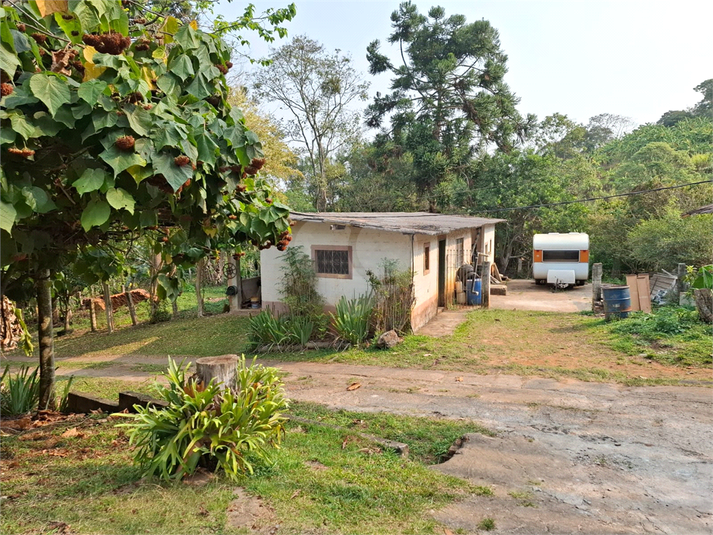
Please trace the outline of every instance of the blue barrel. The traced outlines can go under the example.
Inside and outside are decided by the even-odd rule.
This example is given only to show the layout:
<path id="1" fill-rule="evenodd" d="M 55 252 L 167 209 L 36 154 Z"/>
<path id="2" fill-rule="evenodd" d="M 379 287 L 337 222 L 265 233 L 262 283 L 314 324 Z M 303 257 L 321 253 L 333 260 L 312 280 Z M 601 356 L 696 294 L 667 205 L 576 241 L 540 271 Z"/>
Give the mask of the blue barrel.
<path id="1" fill-rule="evenodd" d="M 481 305 L 482 293 L 482 280 L 479 278 L 467 279 L 466 289 L 467 299 L 467 304 L 472 306 L 477 305 Z"/>
<path id="2" fill-rule="evenodd" d="M 608 320 L 615 318 L 626 318 L 631 310 L 631 302 L 629 286 L 615 286 L 603 286 L 602 288 L 605 317 Z"/>

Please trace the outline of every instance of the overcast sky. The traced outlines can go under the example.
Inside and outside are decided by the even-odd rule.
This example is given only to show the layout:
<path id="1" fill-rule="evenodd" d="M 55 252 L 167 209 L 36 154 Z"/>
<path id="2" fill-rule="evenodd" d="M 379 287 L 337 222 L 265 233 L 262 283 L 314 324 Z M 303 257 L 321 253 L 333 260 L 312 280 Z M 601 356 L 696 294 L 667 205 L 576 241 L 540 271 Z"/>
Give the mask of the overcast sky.
<path id="1" fill-rule="evenodd" d="M 580 122 L 600 113 L 610 113 L 629 117 L 637 123 L 655 122 L 666 110 L 687 108 L 700 100 L 700 95 L 692 89 L 704 80 L 713 77 L 711 26 L 713 19 L 713 1 L 661 0 L 638 1 L 630 0 L 543 0 L 453 1 L 439 2 L 415 1 L 424 15 L 432 5 L 443 5 L 447 15 L 458 13 L 465 15 L 468 22 L 485 18 L 499 31 L 502 48 L 509 58 L 506 81 L 521 100 L 519 107 L 521 113 L 534 113 L 541 119 L 556 111 Z M 391 30 L 389 15 L 398 7 L 398 1 L 296 0 L 297 17 L 286 25 L 291 36 L 306 34 L 331 50 L 338 49 L 351 54 L 355 66 L 371 84 L 371 93 L 388 91 L 389 75 L 384 74 L 374 77 L 368 74 L 366 47 L 374 39 L 381 40 L 383 53 L 395 53 L 396 49 L 387 43 Z M 243 2 L 227 3 L 223 0 L 218 10 L 228 17 L 245 7 Z M 254 37 L 252 55 L 265 56 L 270 49 Z M 257 10 L 288 4 L 256 0 Z"/>

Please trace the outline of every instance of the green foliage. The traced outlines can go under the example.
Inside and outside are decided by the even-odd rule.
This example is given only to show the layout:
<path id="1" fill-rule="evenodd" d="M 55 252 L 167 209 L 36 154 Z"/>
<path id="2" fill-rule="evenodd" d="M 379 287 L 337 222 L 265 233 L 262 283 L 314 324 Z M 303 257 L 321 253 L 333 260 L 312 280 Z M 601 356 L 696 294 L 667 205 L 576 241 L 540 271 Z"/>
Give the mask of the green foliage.
<path id="1" fill-rule="evenodd" d="M 64 388 L 61 395 L 58 400 L 57 406 L 59 411 L 63 413 L 67 413 L 68 411 L 69 394 L 75 377 L 73 374 L 65 383 Z"/>
<path id="2" fill-rule="evenodd" d="M 334 327 L 338 335 L 344 340 L 353 345 L 358 346 L 368 338 L 370 331 L 370 320 L 375 301 L 371 295 L 363 295 L 357 298 L 349 300 L 342 296 L 336 306 L 336 314 L 330 313 Z"/>
<path id="3" fill-rule="evenodd" d="M 683 307 L 660 307 L 652 315 L 640 312 L 632 314 L 630 318 L 617 322 L 612 328 L 612 332 L 634 334 L 647 341 L 654 341 L 674 335 L 681 334 L 698 325 L 700 322 L 695 311 Z"/>
<path id="4" fill-rule="evenodd" d="M 700 266 L 710 262 L 710 247 L 713 242 L 713 216 L 705 215 L 683 218 L 676 212 L 669 212 L 660 218 L 643 221 L 630 231 L 628 235 L 628 242 L 630 249 L 630 254 L 640 267 L 647 271 L 673 270 L 678 263 L 683 263 Z"/>
<path id="5" fill-rule="evenodd" d="M 378 333 L 393 330 L 403 334 L 409 329 L 412 306 L 415 300 L 413 281 L 413 273 L 409 270 L 403 271 L 399 270 L 397 261 L 384 260 L 382 263 L 383 273 L 379 275 L 367 270 L 373 300 L 372 323 L 374 331 Z"/>
<path id="6" fill-rule="evenodd" d="M 15 416 L 24 414 L 32 411 L 36 409 L 39 401 L 39 378 L 38 376 L 39 368 L 35 368 L 31 373 L 29 367 L 23 366 L 17 374 L 13 375 L 9 374 L 10 365 L 7 365 L 0 379 L 0 413 L 3 416 Z"/>
<path id="7" fill-rule="evenodd" d="M 169 405 L 164 409 L 137 407 L 136 415 L 125 415 L 134 422 L 119 425 L 128 429 L 131 443 L 137 446 L 135 461 L 142 466 L 146 475 L 157 475 L 166 480 L 175 480 L 191 474 L 201 465 L 222 470 L 233 479 L 246 472 L 252 473 L 254 462 L 269 462 L 269 448 L 280 444 L 286 419 L 281 415 L 289 406 L 276 370 L 253 363 L 247 367 L 244 356 L 239 360 L 237 384 L 224 389 L 213 381 L 206 385 L 186 376 L 190 366 L 182 366 L 169 359 L 169 369 L 165 375 L 169 386 L 158 386 L 158 393 Z"/>
<path id="8" fill-rule="evenodd" d="M 381 127 L 386 117 L 390 117 L 391 131 L 384 138 L 395 143 L 402 153 L 412 154 L 415 171 L 411 178 L 433 207 L 435 200 L 432 192 L 444 180 L 458 176 L 474 154 L 492 144 L 507 153 L 514 147 L 517 136 L 522 137 L 535 117 L 522 118 L 515 108 L 518 100 L 504 81 L 507 57 L 501 49 L 498 32 L 485 19 L 468 23 L 463 15 L 446 16 L 443 7 L 432 7 L 427 16 L 420 14 L 415 4 L 404 2 L 391 16 L 393 32 L 387 40 L 400 46 L 402 61 L 396 64 L 379 51 L 380 41 L 373 41 L 366 49 L 372 75 L 388 72 L 392 75 L 392 93 L 377 96 L 366 112 L 367 125 L 376 128 Z"/>
<path id="9" fill-rule="evenodd" d="M 309 341 L 315 331 L 315 323 L 308 317 L 285 314 L 280 316 L 274 316 L 269 308 L 249 319 L 249 336 L 251 347 L 255 348 L 262 345 L 267 347 L 286 345 L 298 345 L 304 347 Z"/>
<path id="10" fill-rule="evenodd" d="M 713 289 L 713 265 L 705 265 L 696 270 L 696 269 L 689 266 L 688 267 L 690 275 L 690 287 L 696 289 Z"/>
<path id="11" fill-rule="evenodd" d="M 314 323 L 316 331 L 323 335 L 326 328 L 327 318 L 323 311 L 324 300 L 317 290 L 317 278 L 311 258 L 305 253 L 302 246 L 288 248 L 283 257 L 283 264 L 282 269 L 284 276 L 281 288 L 282 301 L 289 307 L 289 316 L 306 318 Z"/>

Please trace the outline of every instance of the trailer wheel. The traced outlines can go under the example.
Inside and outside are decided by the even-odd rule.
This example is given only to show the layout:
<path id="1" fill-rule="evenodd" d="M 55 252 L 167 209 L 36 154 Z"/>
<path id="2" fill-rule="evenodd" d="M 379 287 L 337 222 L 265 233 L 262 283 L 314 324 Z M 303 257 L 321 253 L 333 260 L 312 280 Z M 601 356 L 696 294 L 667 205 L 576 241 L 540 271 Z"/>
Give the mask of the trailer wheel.
<path id="1" fill-rule="evenodd" d="M 584 286 L 586 282 L 585 280 L 577 280 L 575 284 L 577 286 Z"/>

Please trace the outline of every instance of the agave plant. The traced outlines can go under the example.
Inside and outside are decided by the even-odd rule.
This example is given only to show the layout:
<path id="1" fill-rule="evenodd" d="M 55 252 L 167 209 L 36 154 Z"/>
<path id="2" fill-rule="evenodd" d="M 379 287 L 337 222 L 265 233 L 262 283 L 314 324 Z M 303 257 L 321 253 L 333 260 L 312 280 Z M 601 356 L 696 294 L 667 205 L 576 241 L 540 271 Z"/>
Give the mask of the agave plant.
<path id="1" fill-rule="evenodd" d="M 332 318 L 335 329 L 340 337 L 346 341 L 354 345 L 358 345 L 365 341 L 369 334 L 370 317 L 373 309 L 374 303 L 372 297 L 368 295 L 363 295 L 355 299 L 349 300 L 342 296 L 336 306 L 336 315 L 332 313 Z"/>
<path id="2" fill-rule="evenodd" d="M 283 344 L 288 341 L 290 337 L 287 329 L 286 319 L 278 316 L 274 316 L 270 310 L 268 309 L 262 311 L 254 317 L 250 318 L 249 325 L 249 338 L 253 347 L 264 345 L 270 346 Z"/>
<path id="3" fill-rule="evenodd" d="M 14 416 L 24 414 L 32 411 L 37 408 L 39 400 L 39 383 L 38 372 L 39 368 L 35 368 L 31 373 L 29 367 L 23 366 L 17 374 L 13 375 L 9 374 L 10 365 L 7 365 L 0 379 L 0 414 L 3 416 Z"/>
<path id="4" fill-rule="evenodd" d="M 166 480 L 179 479 L 194 472 L 199 466 L 221 469 L 232 479 L 245 472 L 252 473 L 254 461 L 269 462 L 270 447 L 279 447 L 286 420 L 283 414 L 289 405 L 276 369 L 254 364 L 246 365 L 244 355 L 238 362 L 237 385 L 225 388 L 213 381 L 205 385 L 193 377 L 186 379 L 190 364 L 177 364 L 170 358 L 167 374 L 168 386 L 157 385 L 159 396 L 169 404 L 164 408 L 145 407 L 136 406 L 137 413 L 121 415 L 134 421 L 118 425 L 129 429 L 130 442 L 136 446 L 135 461 L 143 467 L 146 475 L 157 475 Z"/>

